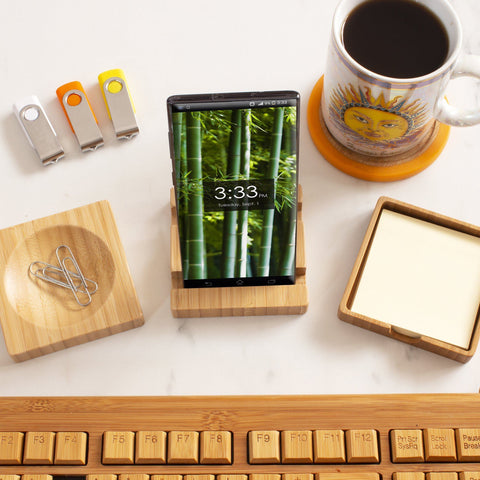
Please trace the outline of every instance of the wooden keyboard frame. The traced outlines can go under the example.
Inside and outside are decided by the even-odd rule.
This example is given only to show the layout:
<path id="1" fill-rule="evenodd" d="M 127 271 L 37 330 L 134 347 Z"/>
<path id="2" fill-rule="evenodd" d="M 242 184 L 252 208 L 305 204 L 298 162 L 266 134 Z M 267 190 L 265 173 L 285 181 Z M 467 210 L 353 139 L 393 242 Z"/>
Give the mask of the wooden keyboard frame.
<path id="1" fill-rule="evenodd" d="M 46 473 L 56 475 L 79 475 L 107 473 L 186 474 L 215 474 L 353 472 L 379 472 L 383 479 L 390 479 L 393 472 L 450 472 L 469 471 L 480 472 L 480 463 L 461 462 L 453 463 L 424 463 L 392 464 L 388 432 L 392 429 L 437 428 L 480 428 L 480 394 L 396 394 L 384 395 L 240 396 L 168 397 L 0 397 L 0 431 L 83 431 L 88 433 L 88 457 L 86 466 L 63 466 L 59 465 L 37 466 L 26 465 L 12 466 L 0 466 L 0 474 Z M 300 464 L 250 465 L 247 458 L 247 433 L 252 430 L 367 429 L 372 427 L 378 431 L 381 461 L 377 464 Z M 128 431 L 151 430 L 187 430 L 191 431 L 216 430 L 228 430 L 233 432 L 233 465 L 102 465 L 102 434 L 107 430 Z"/>

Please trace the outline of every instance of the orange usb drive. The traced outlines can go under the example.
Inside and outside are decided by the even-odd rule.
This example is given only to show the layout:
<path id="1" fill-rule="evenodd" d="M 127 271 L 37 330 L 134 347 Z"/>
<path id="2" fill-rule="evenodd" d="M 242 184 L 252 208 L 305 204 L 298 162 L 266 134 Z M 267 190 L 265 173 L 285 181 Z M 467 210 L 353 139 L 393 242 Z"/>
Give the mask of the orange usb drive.
<path id="1" fill-rule="evenodd" d="M 102 134 L 99 129 L 96 118 L 94 114 L 83 87 L 80 82 L 74 81 L 61 86 L 56 90 L 57 96 L 62 106 L 70 125 L 78 140 L 82 152 L 92 151 L 104 145 Z"/>

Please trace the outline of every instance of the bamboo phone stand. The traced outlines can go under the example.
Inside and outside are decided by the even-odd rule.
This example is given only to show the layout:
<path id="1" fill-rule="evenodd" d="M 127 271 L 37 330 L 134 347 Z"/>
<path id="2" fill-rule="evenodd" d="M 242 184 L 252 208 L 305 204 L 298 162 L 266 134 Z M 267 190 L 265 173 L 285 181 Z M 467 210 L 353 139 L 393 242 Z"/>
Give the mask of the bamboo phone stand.
<path id="1" fill-rule="evenodd" d="M 296 285 L 287 285 L 205 288 L 183 288 L 181 261 L 174 190 L 170 191 L 171 216 L 172 220 L 171 229 L 171 246 L 170 250 L 172 287 L 171 292 L 171 309 L 174 316 L 183 318 L 194 317 L 271 315 L 302 314 L 306 312 L 308 305 L 308 295 L 306 283 L 306 271 L 304 230 L 302 216 L 302 191 L 299 185 L 299 194 L 297 224 Z"/>

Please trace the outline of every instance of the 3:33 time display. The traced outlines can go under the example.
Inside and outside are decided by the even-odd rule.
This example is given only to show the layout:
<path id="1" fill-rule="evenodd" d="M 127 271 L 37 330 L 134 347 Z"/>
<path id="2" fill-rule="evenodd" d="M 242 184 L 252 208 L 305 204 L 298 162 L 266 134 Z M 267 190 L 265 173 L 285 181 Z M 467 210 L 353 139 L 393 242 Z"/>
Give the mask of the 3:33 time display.
<path id="1" fill-rule="evenodd" d="M 209 211 L 250 210 L 274 208 L 274 182 L 271 178 L 267 180 L 230 180 L 208 181 L 203 181 L 204 201 L 204 210 Z"/>
<path id="2" fill-rule="evenodd" d="M 252 199 L 257 198 L 259 194 L 257 186 L 251 184 L 246 187 L 242 185 L 236 185 L 231 188 L 227 188 L 223 186 L 219 186 L 215 187 L 214 191 L 215 195 L 214 194 L 215 199 L 220 200 L 230 199 L 234 198 L 239 200 L 244 198 L 248 198 Z"/>

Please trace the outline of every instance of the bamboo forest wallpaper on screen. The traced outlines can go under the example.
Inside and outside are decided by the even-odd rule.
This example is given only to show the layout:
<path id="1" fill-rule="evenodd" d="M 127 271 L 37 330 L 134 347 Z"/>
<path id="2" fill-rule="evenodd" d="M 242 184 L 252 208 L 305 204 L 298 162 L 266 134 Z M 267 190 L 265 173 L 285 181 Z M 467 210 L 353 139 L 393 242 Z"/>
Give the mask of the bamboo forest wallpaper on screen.
<path id="1" fill-rule="evenodd" d="M 289 283 L 294 281 L 296 231 L 297 157 L 296 106 L 280 107 L 176 112 L 172 113 L 175 161 L 176 189 L 183 274 L 185 280 L 228 279 L 255 277 L 287 277 Z"/>

